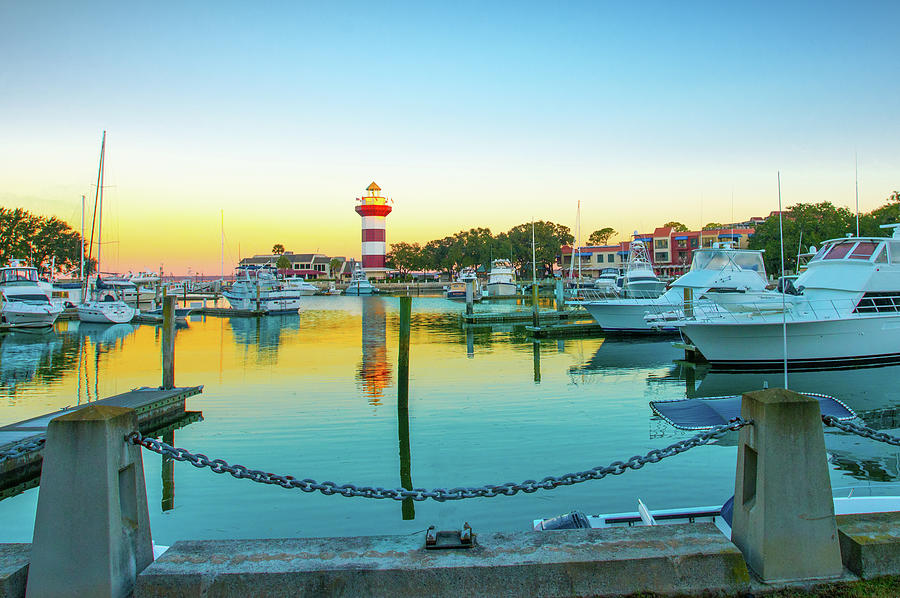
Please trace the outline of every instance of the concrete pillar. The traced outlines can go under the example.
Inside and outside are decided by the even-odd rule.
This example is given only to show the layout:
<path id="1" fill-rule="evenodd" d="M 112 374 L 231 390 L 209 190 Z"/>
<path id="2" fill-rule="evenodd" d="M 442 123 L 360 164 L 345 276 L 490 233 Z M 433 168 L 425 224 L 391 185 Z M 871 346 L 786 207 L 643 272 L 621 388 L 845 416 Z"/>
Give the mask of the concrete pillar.
<path id="1" fill-rule="evenodd" d="M 564 289 L 562 280 L 556 280 L 555 290 L 556 302 L 557 311 L 564 311 L 565 307 L 565 302 Z"/>
<path id="2" fill-rule="evenodd" d="M 768 389 L 743 394 L 741 414 L 743 418 L 753 420 L 754 424 L 740 429 L 735 487 L 732 540 L 743 554 L 748 566 L 765 582 L 832 578 L 843 574 L 819 405 L 815 399 L 785 389 Z"/>
<path id="3" fill-rule="evenodd" d="M 470 280 L 466 282 L 465 301 L 466 299 L 466 315 L 473 316 L 474 286 L 474 282 Z"/>
<path id="4" fill-rule="evenodd" d="M 148 510 L 140 447 L 126 443 L 124 437 L 138 428 L 134 410 L 119 407 L 91 405 L 52 420 L 48 425 L 26 594 L 28 598 L 55 597 L 78 597 L 115 598 L 129 596 L 137 576 L 153 559 Z"/>

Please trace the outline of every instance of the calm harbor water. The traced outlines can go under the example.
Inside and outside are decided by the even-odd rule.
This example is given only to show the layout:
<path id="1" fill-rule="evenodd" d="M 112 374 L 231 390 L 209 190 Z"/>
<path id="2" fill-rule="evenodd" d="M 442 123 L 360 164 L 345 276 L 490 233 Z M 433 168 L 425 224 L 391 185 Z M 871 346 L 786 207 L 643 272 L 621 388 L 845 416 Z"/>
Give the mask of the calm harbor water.
<path id="1" fill-rule="evenodd" d="M 463 305 L 436 297 L 413 298 L 408 421 L 398 420 L 397 397 L 398 298 L 308 297 L 300 314 L 251 318 L 194 317 L 176 335 L 176 384 L 205 386 L 203 394 L 188 400 L 188 409 L 203 411 L 204 420 L 175 431 L 175 445 L 246 466 L 303 478 L 386 487 L 400 487 L 401 447 L 408 443 L 412 484 L 425 488 L 501 483 L 557 475 L 629 458 L 689 436 L 652 417 L 647 401 L 692 396 L 715 396 L 781 385 L 782 374 L 734 374 L 693 371 L 674 362 L 682 355 L 671 346 L 671 339 L 618 338 L 530 342 L 520 326 L 461 328 L 458 315 Z M 261 485 L 175 463 L 173 508 L 164 510 L 161 458 L 144 450 L 144 462 L 154 541 L 163 544 L 188 539 L 414 533 L 434 524 L 441 528 L 459 527 L 468 520 L 476 531 L 529 529 L 533 519 L 577 509 L 592 513 L 635 510 L 638 497 L 651 508 L 722 504 L 734 491 L 735 436 L 617 477 L 532 494 L 442 503 L 414 503 L 414 513 L 397 502 L 312 494 Z M 106 326 L 59 322 L 54 332 L 0 335 L 0 426 L 137 387 L 160 384 L 160 331 L 155 326 Z M 896 430 L 900 365 L 873 369 L 791 374 L 791 388 L 832 394 L 862 414 L 869 426 Z M 884 445 L 826 430 L 833 486 L 888 484 L 900 476 L 900 451 Z M 0 542 L 30 542 L 39 488 L 0 502 Z M 478 306 L 482 309 L 511 309 L 509 303 Z"/>

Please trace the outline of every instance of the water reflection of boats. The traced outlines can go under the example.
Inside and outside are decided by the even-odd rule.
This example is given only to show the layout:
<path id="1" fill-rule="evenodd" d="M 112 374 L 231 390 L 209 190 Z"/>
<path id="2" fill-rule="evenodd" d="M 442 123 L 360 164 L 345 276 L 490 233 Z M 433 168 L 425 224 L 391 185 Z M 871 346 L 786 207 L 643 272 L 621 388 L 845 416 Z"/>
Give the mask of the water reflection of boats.
<path id="1" fill-rule="evenodd" d="M 616 371 L 665 367 L 669 367 L 674 359 L 679 358 L 680 352 L 672 346 L 671 341 L 665 340 L 639 337 L 631 338 L 609 338 L 603 340 L 601 345 L 587 363 L 570 368 L 570 374 L 602 373 L 614 370 Z"/>
<path id="2" fill-rule="evenodd" d="M 59 358 L 64 349 L 63 339 L 58 335 L 48 331 L 40 332 L 21 332 L 17 331 L 0 336 L 0 388 L 13 389 L 21 383 L 30 381 L 40 376 L 41 371 L 52 367 L 54 362 L 66 362 Z"/>
<path id="3" fill-rule="evenodd" d="M 375 405 L 380 404 L 384 389 L 391 384 L 391 366 L 387 358 L 386 339 L 386 314 L 384 300 L 379 297 L 364 297 L 362 301 L 362 358 L 359 364 L 356 377 L 370 404 Z"/>
<path id="4" fill-rule="evenodd" d="M 113 345 L 124 339 L 135 332 L 139 326 L 129 323 L 107 324 L 83 322 L 79 322 L 77 328 L 77 332 L 79 336 L 90 339 L 92 343 L 99 345 Z"/>
<path id="5" fill-rule="evenodd" d="M 228 320 L 236 342 L 247 345 L 256 345 L 262 348 L 277 348 L 282 340 L 282 333 L 286 331 L 298 331 L 300 327 L 300 315 L 296 312 L 288 312 L 284 313 L 272 313 L 264 317 L 233 317 Z"/>

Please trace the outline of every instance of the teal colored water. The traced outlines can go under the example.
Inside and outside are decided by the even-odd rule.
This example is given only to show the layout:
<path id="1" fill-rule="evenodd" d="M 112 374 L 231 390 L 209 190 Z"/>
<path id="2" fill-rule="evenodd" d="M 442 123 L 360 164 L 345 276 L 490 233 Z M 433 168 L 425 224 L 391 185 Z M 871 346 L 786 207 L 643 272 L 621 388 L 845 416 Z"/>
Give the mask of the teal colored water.
<path id="1" fill-rule="evenodd" d="M 401 449 L 408 439 L 410 476 L 415 487 L 449 487 L 539 479 L 625 459 L 691 436 L 653 418 L 647 401 L 692 396 L 716 396 L 781 385 L 782 374 L 724 374 L 690 369 L 675 362 L 682 356 L 668 338 L 618 338 L 529 342 L 522 327 L 500 326 L 463 329 L 458 321 L 463 305 L 440 298 L 413 298 L 408 421 L 397 419 L 398 298 L 308 297 L 300 314 L 260 318 L 195 318 L 176 335 L 176 384 L 206 386 L 202 395 L 188 400 L 188 409 L 203 411 L 204 420 L 175 432 L 175 445 L 253 468 L 305 478 L 384 487 L 400 487 Z M 163 545 L 185 539 L 414 533 L 432 524 L 449 529 L 468 521 L 476 531 L 529 529 L 533 519 L 578 509 L 591 513 L 635 510 L 638 497 L 652 508 L 722 504 L 733 492 L 736 435 L 624 475 L 533 494 L 442 503 L 416 502 L 412 514 L 397 502 L 319 495 L 260 485 L 178 463 L 174 467 L 173 508 L 164 512 L 161 457 L 143 451 L 154 541 Z M 109 327 L 61 322 L 52 333 L 0 336 L 0 425 L 133 388 L 160 384 L 160 333 L 156 327 L 124 325 Z M 900 366 L 845 371 L 791 374 L 791 388 L 834 394 L 879 429 L 896 430 L 900 392 L 895 383 Z M 826 430 L 833 486 L 888 483 L 897 479 L 900 452 L 888 446 Z M 38 488 L 0 502 L 0 542 L 30 541 Z M 484 304 L 478 310 L 512 310 L 514 303 Z"/>

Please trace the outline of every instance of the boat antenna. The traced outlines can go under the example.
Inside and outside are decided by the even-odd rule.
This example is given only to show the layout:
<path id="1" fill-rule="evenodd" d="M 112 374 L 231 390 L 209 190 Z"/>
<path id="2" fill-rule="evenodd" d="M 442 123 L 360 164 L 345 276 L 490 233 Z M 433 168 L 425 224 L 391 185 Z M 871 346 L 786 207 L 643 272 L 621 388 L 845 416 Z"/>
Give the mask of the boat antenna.
<path id="1" fill-rule="evenodd" d="M 798 248 L 796 266 L 796 273 L 799 274 L 800 257 L 802 250 L 802 227 L 800 230 L 798 245 Z"/>
<path id="2" fill-rule="evenodd" d="M 855 188 L 856 210 L 856 236 L 859 237 L 859 205 L 858 182 L 858 153 L 855 153 Z"/>
<path id="3" fill-rule="evenodd" d="M 783 358 L 784 380 L 784 388 L 788 390 L 788 368 L 786 324 L 786 316 L 785 307 L 786 302 L 785 291 L 786 291 L 784 277 L 785 273 L 784 264 L 784 248 L 783 225 L 782 203 L 780 177 L 780 170 L 777 174 L 778 188 L 779 216 L 779 228 L 781 256 L 781 266 L 782 286 L 781 291 L 782 297 L 783 341 Z"/>

